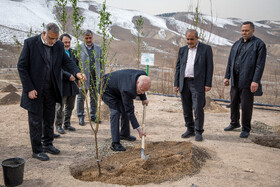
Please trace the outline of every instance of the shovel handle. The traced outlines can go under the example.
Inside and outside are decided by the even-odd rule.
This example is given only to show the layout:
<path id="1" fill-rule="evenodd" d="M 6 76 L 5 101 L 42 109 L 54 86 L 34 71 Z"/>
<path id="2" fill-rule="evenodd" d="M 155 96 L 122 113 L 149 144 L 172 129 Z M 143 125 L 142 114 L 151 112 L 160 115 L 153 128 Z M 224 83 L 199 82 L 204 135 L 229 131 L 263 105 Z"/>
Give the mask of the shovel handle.
<path id="1" fill-rule="evenodd" d="M 142 129 L 145 133 L 145 123 L 146 109 L 146 105 L 143 105 L 143 112 L 142 125 Z M 141 148 L 144 149 L 145 147 L 145 136 L 142 136 L 142 141 Z"/>
<path id="2" fill-rule="evenodd" d="M 142 136 L 141 148 L 144 149 L 145 147 L 145 136 Z"/>
<path id="3" fill-rule="evenodd" d="M 145 123 L 146 109 L 146 105 L 143 105 L 143 113 L 142 122 L 142 126 L 143 132 L 145 127 Z"/>

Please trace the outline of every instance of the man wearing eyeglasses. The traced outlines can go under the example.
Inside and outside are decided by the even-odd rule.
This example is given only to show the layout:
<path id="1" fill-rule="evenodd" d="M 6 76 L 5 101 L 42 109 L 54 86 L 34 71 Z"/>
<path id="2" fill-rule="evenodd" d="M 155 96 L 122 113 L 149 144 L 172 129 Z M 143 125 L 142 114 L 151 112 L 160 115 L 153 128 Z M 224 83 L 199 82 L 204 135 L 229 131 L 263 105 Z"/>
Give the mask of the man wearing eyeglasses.
<path id="1" fill-rule="evenodd" d="M 81 74 L 79 68 L 70 59 L 65 52 L 63 43 L 61 41 L 57 41 L 59 34 L 59 27 L 53 23 L 46 24 L 46 26 L 42 34 L 29 38 L 24 41 L 24 46 L 18 61 L 18 71 L 22 83 L 23 91 L 22 89 L 21 106 L 28 111 L 28 118 L 32 150 L 33 152 L 32 157 L 43 161 L 50 160 L 46 153 L 57 154 L 61 152 L 53 146 L 53 141 L 54 135 L 53 128 L 55 113 L 55 106 L 56 102 L 61 102 L 62 97 L 61 78 L 61 72 L 62 68 L 68 71 L 72 74 L 76 76 L 76 78 L 86 80 L 86 78 Z"/>
<path id="2" fill-rule="evenodd" d="M 112 143 L 110 148 L 114 151 L 126 151 L 126 148 L 121 145 L 120 140 L 135 141 L 136 139 L 135 137 L 130 135 L 130 131 L 129 122 L 130 120 L 133 129 L 137 129 L 140 139 L 142 136 L 146 136 L 139 124 L 136 117 L 134 113 L 134 108 L 133 101 L 136 97 L 138 95 L 142 101 L 142 105 L 148 105 L 149 101 L 144 93 L 149 90 L 151 85 L 151 79 L 147 76 L 145 72 L 140 70 L 127 69 L 123 70 L 116 71 L 110 74 L 106 74 L 104 83 L 106 83 L 105 93 L 104 91 L 102 100 L 109 106 L 110 110 L 110 117 L 111 129 Z M 121 115 L 121 130 L 119 130 L 119 121 Z"/>

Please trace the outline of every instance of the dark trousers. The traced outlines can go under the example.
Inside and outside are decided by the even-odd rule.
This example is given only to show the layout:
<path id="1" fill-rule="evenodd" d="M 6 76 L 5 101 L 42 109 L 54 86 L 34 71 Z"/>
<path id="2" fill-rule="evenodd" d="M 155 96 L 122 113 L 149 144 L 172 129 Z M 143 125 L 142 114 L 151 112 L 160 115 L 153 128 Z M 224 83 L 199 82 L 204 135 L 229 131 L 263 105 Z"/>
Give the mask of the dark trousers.
<path id="1" fill-rule="evenodd" d="M 84 115 L 84 109 L 85 95 L 87 95 L 88 91 L 87 89 L 85 93 L 84 92 L 81 88 L 80 91 L 77 97 L 77 116 L 79 117 L 83 117 Z M 90 94 L 90 116 L 91 118 L 95 118 L 96 116 L 97 107 L 96 100 L 97 102 L 97 97 L 95 91 L 93 90 L 89 90 Z"/>
<path id="2" fill-rule="evenodd" d="M 128 116 L 125 114 L 123 105 L 121 103 L 119 110 L 114 109 L 110 108 L 110 116 L 111 130 L 112 142 L 120 142 L 120 135 L 124 136 L 128 136 L 130 135 L 130 131 L 129 120 Z M 121 132 L 119 129 L 119 122 L 121 116 Z"/>
<path id="3" fill-rule="evenodd" d="M 76 95 L 72 95 L 74 96 L 64 96 L 62 99 L 62 106 L 60 103 L 56 103 L 55 123 L 56 127 L 59 126 L 61 126 L 64 122 L 64 126 L 70 126 L 70 121 L 73 109 L 74 109 Z"/>
<path id="4" fill-rule="evenodd" d="M 183 113 L 185 122 L 185 126 L 190 130 L 192 131 L 194 130 L 198 133 L 202 134 L 204 130 L 203 128 L 204 120 L 204 109 L 203 109 L 205 105 L 205 91 L 201 92 L 198 92 L 195 88 L 194 81 L 192 80 L 187 80 L 185 77 L 184 81 L 184 85 L 183 90 L 181 93 L 181 98 L 183 109 Z M 193 118 L 193 113 L 194 111 L 195 118 Z"/>
<path id="5" fill-rule="evenodd" d="M 39 111 L 35 113 L 31 112 L 28 112 L 28 117 L 30 133 L 30 137 L 32 149 L 33 153 L 38 153 L 43 152 L 42 145 L 52 145 L 53 139 L 53 128 L 55 113 L 55 108 L 56 100 L 54 94 L 53 89 L 44 89 L 44 91 L 41 98 L 40 99 L 40 104 Z"/>
<path id="6" fill-rule="evenodd" d="M 254 95 L 250 90 L 250 88 L 240 88 L 233 86 L 232 86 L 230 91 L 231 101 L 231 105 L 230 103 L 231 109 L 231 123 L 234 127 L 235 126 L 239 125 L 240 115 L 240 106 L 241 104 L 242 114 L 242 131 L 250 132 L 251 128 L 251 123 L 252 113 L 253 109 Z"/>

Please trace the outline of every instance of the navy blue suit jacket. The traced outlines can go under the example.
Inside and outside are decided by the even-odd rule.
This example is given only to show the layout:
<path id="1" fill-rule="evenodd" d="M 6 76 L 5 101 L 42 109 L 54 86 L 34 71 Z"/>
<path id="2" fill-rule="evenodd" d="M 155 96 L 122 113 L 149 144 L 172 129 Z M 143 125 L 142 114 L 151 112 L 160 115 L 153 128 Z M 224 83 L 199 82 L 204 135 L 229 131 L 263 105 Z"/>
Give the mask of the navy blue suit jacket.
<path id="1" fill-rule="evenodd" d="M 195 89 L 199 92 L 204 92 L 205 90 L 205 86 L 212 87 L 213 65 L 213 55 L 211 46 L 199 42 L 198 44 L 197 51 L 194 64 L 194 83 Z M 188 46 L 184 46 L 179 49 L 177 61 L 176 65 L 176 69 L 174 81 L 174 85 L 175 87 L 179 87 L 179 91 L 182 92 L 183 91 L 184 81 L 185 72 L 189 49 Z"/>
<path id="2" fill-rule="evenodd" d="M 116 110 L 120 110 L 120 106 L 123 105 L 124 107 L 125 113 L 127 114 L 130 121 L 134 129 L 139 127 L 139 124 L 134 113 L 134 108 L 133 99 L 135 99 L 137 95 L 136 84 L 138 77 L 142 75 L 146 75 L 146 73 L 145 72 L 140 70 L 127 69 L 125 70 L 121 70 L 113 72 L 110 74 L 106 74 L 104 79 L 108 80 L 106 88 L 104 93 L 103 94 L 103 101 L 111 108 Z M 145 100 L 147 99 L 145 94 L 141 94 L 139 95 L 141 100 Z"/>
<path id="3" fill-rule="evenodd" d="M 47 62 L 44 51 L 44 47 L 41 38 L 41 34 L 27 39 L 24 42 L 24 46 L 20 55 L 17 67 L 22 84 L 23 89 L 22 92 L 21 102 L 20 106 L 31 112 L 38 112 L 42 96 L 42 93 L 44 85 L 44 79 L 46 74 Z M 61 103 L 62 93 L 62 87 L 61 72 L 62 68 L 70 72 L 75 75 L 80 72 L 78 67 L 74 64 L 65 52 L 64 45 L 61 41 L 57 41 L 51 48 L 52 52 L 52 64 L 51 79 L 54 87 L 54 91 L 56 98 L 56 102 Z M 28 91 L 36 90 L 38 94 L 36 99 L 30 99 L 28 96 Z"/>

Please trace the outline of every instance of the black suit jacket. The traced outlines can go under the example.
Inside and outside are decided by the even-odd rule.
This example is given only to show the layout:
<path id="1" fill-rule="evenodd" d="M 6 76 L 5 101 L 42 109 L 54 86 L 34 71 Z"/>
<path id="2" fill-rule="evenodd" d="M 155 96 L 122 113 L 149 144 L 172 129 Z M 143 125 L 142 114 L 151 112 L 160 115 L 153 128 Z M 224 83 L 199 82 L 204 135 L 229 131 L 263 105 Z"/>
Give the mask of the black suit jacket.
<path id="1" fill-rule="evenodd" d="M 264 70 L 265 63 L 266 57 L 266 46 L 263 41 L 258 38 L 254 36 L 252 36 L 251 40 L 248 45 L 246 50 L 240 54 L 242 58 L 240 65 L 239 79 L 238 86 L 240 88 L 250 88 L 252 82 L 256 82 L 260 84 L 262 75 Z M 229 54 L 228 62 L 225 75 L 225 78 L 230 79 L 231 77 L 231 85 L 234 86 L 234 65 L 237 52 L 239 45 L 240 45 L 243 38 L 241 38 L 241 39 L 234 43 L 231 49 L 230 56 Z M 261 89 L 260 91 L 261 87 L 260 85 L 259 88 L 258 92 L 262 92 Z"/>
<path id="2" fill-rule="evenodd" d="M 46 74 L 47 62 L 44 51 L 43 44 L 41 38 L 41 34 L 27 39 L 24 42 L 24 46 L 20 55 L 17 67 L 22 84 L 23 89 L 22 92 L 21 102 L 20 106 L 31 112 L 35 112 L 39 111 L 39 104 L 41 101 L 44 84 L 44 79 Z M 56 102 L 61 102 L 62 93 L 62 89 L 61 72 L 62 68 L 70 72 L 74 75 L 79 72 L 79 68 L 72 62 L 64 50 L 64 45 L 61 41 L 57 41 L 51 48 L 52 52 L 52 64 L 51 79 L 54 86 L 54 91 L 56 98 Z M 37 90 L 38 95 L 36 99 L 29 99 L 28 92 L 33 90 Z"/>
<path id="3" fill-rule="evenodd" d="M 201 92 L 205 91 L 205 86 L 212 87 L 213 65 L 213 55 L 211 46 L 204 44 L 199 42 L 198 44 L 197 51 L 194 64 L 194 83 L 195 89 L 199 92 Z M 176 69 L 174 81 L 174 85 L 175 87 L 179 87 L 179 91 L 182 92 L 183 91 L 184 81 L 185 72 L 189 49 L 188 46 L 184 46 L 179 49 L 177 61 L 176 65 Z"/>
<path id="4" fill-rule="evenodd" d="M 79 89 L 77 85 L 78 83 L 78 81 L 71 81 L 69 80 L 71 75 L 72 75 L 71 73 L 65 70 L 62 70 L 62 74 L 63 76 L 62 80 L 63 92 L 63 96 L 71 96 L 75 95 L 79 93 Z M 79 66 L 79 62 L 77 58 L 76 59 L 74 52 L 76 52 L 72 49 L 69 49 L 70 59 L 75 63 L 77 67 Z"/>
<path id="5" fill-rule="evenodd" d="M 139 124 L 134 113 L 134 108 L 133 99 L 135 99 L 137 95 L 136 84 L 138 77 L 142 75 L 146 75 L 146 73 L 145 72 L 140 70 L 127 69 L 125 70 L 121 70 L 113 72 L 111 74 L 106 74 L 105 76 L 105 80 L 108 80 L 106 88 L 104 93 L 103 94 L 103 101 L 110 107 L 108 108 L 112 108 L 116 110 L 120 110 L 120 106 L 123 105 L 124 107 L 125 112 L 128 116 L 131 123 L 134 129 L 139 127 Z M 145 100 L 147 99 L 145 94 L 141 94 L 139 95 L 141 100 Z"/>

